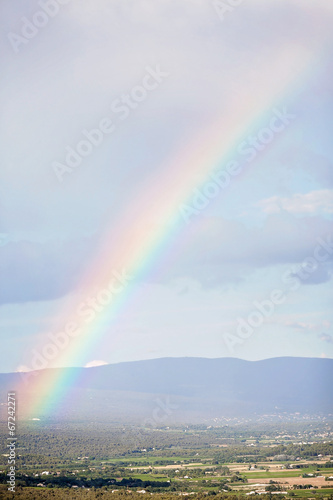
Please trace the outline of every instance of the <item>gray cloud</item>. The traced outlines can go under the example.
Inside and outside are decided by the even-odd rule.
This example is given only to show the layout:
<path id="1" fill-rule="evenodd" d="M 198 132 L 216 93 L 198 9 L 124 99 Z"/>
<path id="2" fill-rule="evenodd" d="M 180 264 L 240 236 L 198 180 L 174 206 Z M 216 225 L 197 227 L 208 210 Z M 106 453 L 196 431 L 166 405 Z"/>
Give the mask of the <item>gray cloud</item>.
<path id="1" fill-rule="evenodd" d="M 200 217 L 184 227 L 174 244 L 161 254 L 161 259 L 155 266 L 153 277 L 148 273 L 149 280 L 165 282 L 175 278 L 186 277 L 194 279 L 207 286 L 218 286 L 228 282 L 239 283 L 257 269 L 284 264 L 295 264 L 295 268 L 307 257 L 312 256 L 319 236 L 324 237 L 329 233 L 330 223 L 322 219 L 310 217 L 298 220 L 291 216 L 283 214 L 268 218 L 263 228 L 259 229 L 247 228 L 238 222 L 216 218 Z M 0 268 L 2 279 L 0 294 L 0 303 L 46 300 L 58 298 L 76 289 L 79 280 L 87 269 L 92 265 L 101 235 L 96 233 L 94 237 L 69 240 L 63 243 L 52 241 L 43 244 L 24 241 L 16 243 L 12 242 L 4 247 L 0 247 Z M 325 283 L 331 276 L 331 268 L 325 264 L 312 273 L 304 283 L 309 284 Z M 150 227 L 151 232 L 159 229 L 156 227 Z M 148 276 L 143 276 L 142 281 L 146 280 Z"/>
<path id="2" fill-rule="evenodd" d="M 299 220 L 288 214 L 280 214 L 267 218 L 262 228 L 248 228 L 239 222 L 226 220 L 219 217 L 205 217 L 204 215 L 193 218 L 165 258 L 161 266 L 164 270 L 164 276 L 188 276 L 198 280 L 203 284 L 215 286 L 227 282 L 240 282 L 249 274 L 257 269 L 279 265 L 288 264 L 297 269 L 305 258 L 311 257 L 317 244 L 317 237 L 325 237 L 331 233 L 331 223 L 319 217 L 305 217 Z M 317 270 L 311 273 L 304 283 L 311 284 L 325 283 L 331 276 L 332 253 L 325 263 L 319 265 Z"/>
<path id="3" fill-rule="evenodd" d="M 63 296 L 76 288 L 86 266 L 89 266 L 93 254 L 94 243 L 89 239 L 83 238 L 61 243 L 52 241 L 45 244 L 26 241 L 8 243 L 5 247 L 0 248 L 0 272 L 1 276 L 0 297 L 0 304 L 52 300 Z"/>
<path id="4" fill-rule="evenodd" d="M 321 341 L 331 344 L 333 344 L 333 336 L 329 334 L 323 333 L 318 336 Z"/>

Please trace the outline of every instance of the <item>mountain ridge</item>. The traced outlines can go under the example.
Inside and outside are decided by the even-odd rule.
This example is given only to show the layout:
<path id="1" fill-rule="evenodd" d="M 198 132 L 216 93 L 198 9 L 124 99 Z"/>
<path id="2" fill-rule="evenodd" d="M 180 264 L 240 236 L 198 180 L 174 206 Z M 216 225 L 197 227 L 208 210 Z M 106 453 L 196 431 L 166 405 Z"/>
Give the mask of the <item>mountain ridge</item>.
<path id="1" fill-rule="evenodd" d="M 34 392 L 34 380 L 38 381 L 49 371 L 68 372 L 73 380 L 70 388 L 73 399 L 78 403 L 74 409 L 67 398 L 65 413 L 90 414 L 90 404 L 103 406 L 106 417 L 115 418 L 119 416 L 124 418 L 134 414 L 150 417 L 157 399 L 169 398 L 171 406 L 178 406 L 172 413 L 174 419 L 185 414 L 187 421 L 228 415 L 232 416 L 261 415 L 270 413 L 333 414 L 333 408 L 331 381 L 333 377 L 333 358 L 319 358 L 280 357 L 254 361 L 243 360 L 238 358 L 166 357 L 146 360 L 123 362 L 87 368 L 58 368 L 39 370 L 33 375 L 18 373 L 0 374 L 0 395 L 2 400 L 7 390 L 21 390 L 21 404 L 28 404 L 29 398 Z M 22 379 L 27 375 L 27 384 L 22 392 Z"/>

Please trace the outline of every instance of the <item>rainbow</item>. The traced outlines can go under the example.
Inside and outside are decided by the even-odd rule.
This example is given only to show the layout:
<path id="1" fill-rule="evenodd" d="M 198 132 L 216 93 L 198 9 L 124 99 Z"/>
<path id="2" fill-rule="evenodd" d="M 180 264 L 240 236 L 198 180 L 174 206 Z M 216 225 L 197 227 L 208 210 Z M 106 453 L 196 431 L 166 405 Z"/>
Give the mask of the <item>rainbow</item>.
<path id="1" fill-rule="evenodd" d="M 230 97 L 225 115 L 199 135 L 195 137 L 171 158 L 168 159 L 156 175 L 151 178 L 146 189 L 138 195 L 119 220 L 118 224 L 105 235 L 98 253 L 79 283 L 79 287 L 83 295 L 90 296 L 106 287 L 116 270 L 120 273 L 124 270 L 137 281 L 156 271 L 159 259 L 169 251 L 169 247 L 180 232 L 187 231 L 189 227 L 180 215 L 180 206 L 191 205 L 194 190 L 203 188 L 210 179 L 212 172 L 222 168 L 228 160 L 240 156 L 236 149 L 249 130 L 259 129 L 267 124 L 268 115 L 274 107 L 283 107 L 311 71 L 315 58 L 300 48 L 290 49 L 283 51 L 278 60 L 272 61 L 272 68 L 266 68 L 264 85 L 256 95 L 255 99 L 250 96 L 251 89 L 245 89 L 244 94 Z M 107 305 L 89 321 L 68 308 L 58 313 L 63 325 L 75 324 L 77 334 L 52 362 L 52 366 L 75 366 L 107 333 L 107 326 L 120 314 L 126 313 L 132 303 L 138 299 L 131 279 L 118 292 L 113 294 Z M 61 370 L 48 370 L 40 371 L 37 377 L 29 376 L 29 382 L 33 387 L 31 400 L 23 417 L 37 417 L 41 413 L 45 414 L 45 407 L 52 415 L 61 402 L 68 398 L 75 379 L 73 371 L 65 368 Z M 247 175 L 251 166 L 243 168 L 243 175 Z M 163 186 L 163 196 L 158 186 Z M 26 390 L 23 382 L 21 390 Z M 275 77 L 278 69 L 279 79 Z M 227 195 L 227 190 L 222 194 Z"/>

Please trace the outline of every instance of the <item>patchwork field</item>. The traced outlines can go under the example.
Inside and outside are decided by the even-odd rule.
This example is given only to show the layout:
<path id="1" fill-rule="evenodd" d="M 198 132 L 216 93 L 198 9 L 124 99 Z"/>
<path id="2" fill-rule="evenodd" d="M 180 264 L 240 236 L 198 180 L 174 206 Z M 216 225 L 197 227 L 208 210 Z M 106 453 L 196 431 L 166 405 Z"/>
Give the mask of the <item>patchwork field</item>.
<path id="1" fill-rule="evenodd" d="M 33 490 L 46 495 L 47 490 L 75 491 L 96 490 L 126 494 L 138 492 L 165 495 L 219 495 L 236 500 L 256 492 L 269 497 L 273 495 L 332 500 L 333 483 L 324 479 L 333 474 L 333 448 L 331 423 L 278 424 L 260 425 L 242 423 L 236 426 L 180 426 L 171 428 L 148 429 L 87 424 L 45 425 L 33 422 L 20 427 L 20 439 L 17 445 L 18 472 L 17 482 L 26 492 Z M 7 453 L 2 454 L 0 468 L 0 481 L 5 487 Z M 272 448 L 272 441 L 277 445 Z"/>

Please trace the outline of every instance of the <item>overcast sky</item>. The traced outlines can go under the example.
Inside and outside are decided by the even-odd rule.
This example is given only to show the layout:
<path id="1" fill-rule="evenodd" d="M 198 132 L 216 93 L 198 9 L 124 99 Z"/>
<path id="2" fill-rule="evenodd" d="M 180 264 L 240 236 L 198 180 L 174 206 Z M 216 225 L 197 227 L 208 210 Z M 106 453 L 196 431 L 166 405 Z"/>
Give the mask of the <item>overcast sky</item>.
<path id="1" fill-rule="evenodd" d="M 333 233 L 332 118 L 332 30 L 333 4 L 327 0 L 248 0 L 244 1 L 178 0 L 132 0 L 38 1 L 1 2 L 2 26 L 0 44 L 2 57 L 1 104 L 0 243 L 0 308 L 2 359 L 1 372 L 56 366 L 79 366 L 171 356 L 237 357 L 252 360 L 281 356 L 333 357 L 332 278 Z M 73 320 L 78 330 L 53 356 L 54 340 Z M 111 299 L 102 293 L 114 272 L 131 276 L 125 284 L 118 280 L 117 291 Z M 86 305 L 92 296 L 95 305 Z"/>

